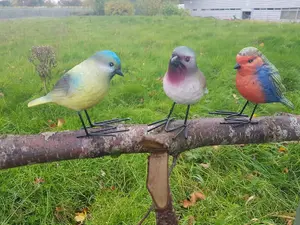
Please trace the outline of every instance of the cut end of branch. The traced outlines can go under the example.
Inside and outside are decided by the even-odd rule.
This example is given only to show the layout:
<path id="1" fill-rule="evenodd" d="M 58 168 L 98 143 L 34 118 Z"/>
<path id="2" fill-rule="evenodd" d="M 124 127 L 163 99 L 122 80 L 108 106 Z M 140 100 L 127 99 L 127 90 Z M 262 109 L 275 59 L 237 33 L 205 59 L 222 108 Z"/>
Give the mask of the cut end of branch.
<path id="1" fill-rule="evenodd" d="M 140 145 L 144 147 L 143 148 L 150 150 L 150 151 L 153 150 L 156 152 L 158 151 L 156 150 L 167 151 L 168 147 L 163 143 L 155 137 L 151 136 L 144 136 L 140 142 Z"/>
<path id="2" fill-rule="evenodd" d="M 149 191 L 156 206 L 156 208 L 162 210 L 166 208 L 168 203 L 168 198 L 170 194 L 168 178 L 168 154 L 169 153 L 166 152 L 162 153 L 151 153 L 149 157 L 148 158 L 148 166 L 147 187 L 148 191 Z"/>

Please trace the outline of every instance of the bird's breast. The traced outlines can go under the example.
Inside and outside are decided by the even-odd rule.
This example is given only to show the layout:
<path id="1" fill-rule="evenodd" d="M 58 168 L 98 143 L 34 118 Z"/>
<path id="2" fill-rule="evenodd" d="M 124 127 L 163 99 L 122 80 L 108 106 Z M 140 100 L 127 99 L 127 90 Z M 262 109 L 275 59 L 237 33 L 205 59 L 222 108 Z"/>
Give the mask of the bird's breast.
<path id="1" fill-rule="evenodd" d="M 204 91 L 204 86 L 203 83 L 202 85 L 198 76 L 185 76 L 185 77 L 181 82 L 177 83 L 172 82 L 168 79 L 167 75 L 165 75 L 163 81 L 163 88 L 167 96 L 175 102 L 179 104 L 193 104 L 199 101 L 204 94 L 205 90 Z"/>
<path id="2" fill-rule="evenodd" d="M 94 82 L 91 80 L 87 81 L 82 90 L 82 93 L 80 97 L 78 97 L 79 100 L 83 102 L 84 108 L 85 109 L 91 108 L 92 107 L 98 103 L 105 97 L 108 92 L 109 88 L 109 82 L 106 80 L 99 80 L 95 79 Z"/>
<path id="3" fill-rule="evenodd" d="M 55 102 L 59 104 L 75 110 L 78 111 L 91 108 L 97 104 L 105 97 L 108 92 L 109 88 L 109 83 L 108 81 L 95 78 L 91 79 L 88 79 L 88 77 L 85 77 L 80 85 L 73 89 L 71 94 L 67 97 L 61 98 Z"/>
<path id="4" fill-rule="evenodd" d="M 265 96 L 262 88 L 259 81 L 255 75 L 250 75 L 244 76 L 238 73 L 237 72 L 236 81 L 236 87 L 239 92 L 245 99 L 256 104 L 261 103 L 265 103 Z"/>

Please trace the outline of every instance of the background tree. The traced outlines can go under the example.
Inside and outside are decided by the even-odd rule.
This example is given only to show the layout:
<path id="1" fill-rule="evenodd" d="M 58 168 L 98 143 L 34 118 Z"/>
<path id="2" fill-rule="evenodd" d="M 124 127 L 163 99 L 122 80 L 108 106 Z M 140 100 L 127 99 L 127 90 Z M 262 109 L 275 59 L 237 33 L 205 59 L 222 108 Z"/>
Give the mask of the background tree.
<path id="1" fill-rule="evenodd" d="M 163 0 L 136 0 L 136 5 L 138 10 L 137 12 L 138 14 L 147 15 L 151 16 L 159 14 L 160 10 L 162 6 Z"/>
<path id="2" fill-rule="evenodd" d="M 135 3 L 136 7 L 136 14 L 148 15 L 149 16 L 157 15 L 162 13 L 166 15 L 181 15 L 182 13 L 183 12 L 176 10 L 178 9 L 177 4 L 179 4 L 179 0 L 130 0 Z M 168 9 L 163 9 L 166 8 Z"/>
<path id="3" fill-rule="evenodd" d="M 30 7 L 35 6 L 40 6 L 44 5 L 44 0 L 13 0 L 12 3 L 13 6 L 32 6 Z"/>
<path id="4" fill-rule="evenodd" d="M 94 13 L 97 15 L 104 15 L 105 13 L 105 3 L 109 0 L 92 0 L 92 6 L 94 10 Z"/>
<path id="5" fill-rule="evenodd" d="M 59 5 L 64 6 L 81 6 L 82 4 L 81 0 L 60 0 L 58 3 Z"/>
<path id="6" fill-rule="evenodd" d="M 46 0 L 44 3 L 44 6 L 48 7 L 52 7 L 56 6 L 56 4 L 50 0 Z"/>
<path id="7" fill-rule="evenodd" d="M 111 0 L 105 3 L 105 15 L 133 15 L 134 13 L 134 4 L 127 0 Z"/>
<path id="8" fill-rule="evenodd" d="M 2 0 L 4 1 L 0 1 L 0 6 L 11 6 L 11 2 L 8 0 Z"/>
<path id="9" fill-rule="evenodd" d="M 88 7 L 92 7 L 90 8 L 94 7 L 94 0 L 83 0 L 82 3 L 83 6 Z"/>

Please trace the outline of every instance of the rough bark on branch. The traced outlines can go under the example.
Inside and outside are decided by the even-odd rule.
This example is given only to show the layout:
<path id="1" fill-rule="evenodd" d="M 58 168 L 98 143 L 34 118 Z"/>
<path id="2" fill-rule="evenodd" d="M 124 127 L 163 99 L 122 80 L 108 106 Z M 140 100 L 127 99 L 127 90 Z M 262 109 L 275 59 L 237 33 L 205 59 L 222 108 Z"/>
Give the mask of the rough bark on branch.
<path id="1" fill-rule="evenodd" d="M 4 135 L 0 136 L 0 169 L 16 167 L 31 164 L 73 159 L 84 158 L 93 158 L 116 154 L 157 152 L 162 150 L 167 151 L 172 155 L 188 150 L 203 146 L 220 145 L 245 144 L 290 141 L 296 141 L 300 140 L 300 116 L 292 115 L 287 116 L 265 117 L 256 118 L 260 124 L 252 125 L 244 125 L 239 127 L 235 127 L 219 123 L 225 120 L 221 118 L 204 118 L 189 121 L 188 132 L 189 137 L 186 141 L 182 135 L 173 140 L 173 138 L 176 132 L 167 133 L 163 132 L 159 133 L 155 132 L 147 133 L 147 125 L 135 125 L 129 126 L 130 131 L 124 133 L 120 133 L 115 137 L 76 138 L 76 136 L 83 133 L 83 131 L 72 131 L 45 133 L 34 135 Z M 175 126 L 182 123 L 182 121 L 176 121 L 172 124 Z M 120 129 L 124 128 L 124 125 L 119 125 Z"/>
<path id="2" fill-rule="evenodd" d="M 172 201 L 172 197 L 170 193 L 169 194 L 169 201 L 166 208 L 162 210 L 158 209 L 154 210 L 156 211 L 156 217 L 157 225 L 177 225 L 178 223 L 175 212 L 173 208 Z"/>

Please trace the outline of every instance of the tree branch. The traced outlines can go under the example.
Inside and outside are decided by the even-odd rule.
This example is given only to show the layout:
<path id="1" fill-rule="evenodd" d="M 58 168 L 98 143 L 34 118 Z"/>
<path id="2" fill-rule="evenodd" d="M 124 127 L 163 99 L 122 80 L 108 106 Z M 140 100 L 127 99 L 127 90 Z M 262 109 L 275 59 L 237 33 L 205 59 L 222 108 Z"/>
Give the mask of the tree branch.
<path id="1" fill-rule="evenodd" d="M 16 167 L 31 164 L 82 158 L 93 158 L 108 155 L 134 153 L 142 153 L 164 151 L 168 151 L 170 155 L 204 146 L 221 145 L 246 144 L 288 141 L 295 141 L 300 140 L 300 116 L 292 115 L 288 116 L 264 117 L 256 118 L 260 124 L 252 125 L 244 125 L 239 127 L 235 127 L 219 123 L 225 120 L 221 118 L 207 118 L 192 120 L 189 121 L 188 132 L 189 137 L 186 141 L 182 135 L 173 140 L 173 138 L 176 132 L 168 133 L 162 132 L 158 134 L 153 132 L 147 134 L 147 125 L 133 125 L 129 127 L 130 131 L 124 133 L 120 133 L 115 137 L 76 138 L 77 135 L 83 134 L 84 130 L 78 131 L 51 132 L 34 135 L 4 135 L 0 136 L 0 169 Z M 182 123 L 182 121 L 176 121 L 172 124 L 175 126 Z M 118 129 L 124 129 L 124 125 L 119 125 Z"/>

